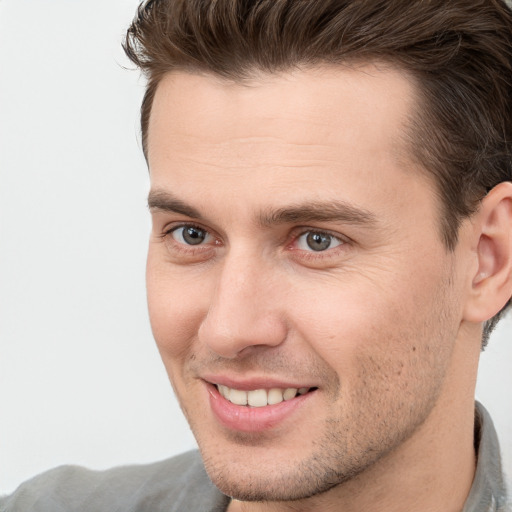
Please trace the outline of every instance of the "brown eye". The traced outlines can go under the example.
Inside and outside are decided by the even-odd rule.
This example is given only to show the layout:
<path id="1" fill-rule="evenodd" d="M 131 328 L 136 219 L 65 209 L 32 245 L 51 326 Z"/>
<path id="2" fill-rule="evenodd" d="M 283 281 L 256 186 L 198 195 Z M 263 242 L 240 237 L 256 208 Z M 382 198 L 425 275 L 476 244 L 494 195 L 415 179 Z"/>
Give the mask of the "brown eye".
<path id="1" fill-rule="evenodd" d="M 182 226 L 177 228 L 172 231 L 172 237 L 180 243 L 188 245 L 199 245 L 206 241 L 208 241 L 211 239 L 211 235 L 205 230 L 195 226 Z"/>

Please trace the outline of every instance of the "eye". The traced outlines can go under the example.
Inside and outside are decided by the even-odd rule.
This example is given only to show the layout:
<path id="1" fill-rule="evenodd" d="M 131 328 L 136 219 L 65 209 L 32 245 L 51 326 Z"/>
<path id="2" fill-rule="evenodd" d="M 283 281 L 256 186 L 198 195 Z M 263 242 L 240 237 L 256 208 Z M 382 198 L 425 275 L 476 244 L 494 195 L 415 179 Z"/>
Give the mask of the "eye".
<path id="1" fill-rule="evenodd" d="M 337 247 L 343 243 L 341 240 L 330 234 L 323 232 L 309 231 L 297 237 L 297 248 L 301 250 L 320 252 Z"/>
<path id="2" fill-rule="evenodd" d="M 209 242 L 214 238 L 207 231 L 203 229 L 196 226 L 181 226 L 172 230 L 171 235 L 173 239 L 182 244 L 194 246 L 195 245 L 199 245 L 205 242 Z"/>

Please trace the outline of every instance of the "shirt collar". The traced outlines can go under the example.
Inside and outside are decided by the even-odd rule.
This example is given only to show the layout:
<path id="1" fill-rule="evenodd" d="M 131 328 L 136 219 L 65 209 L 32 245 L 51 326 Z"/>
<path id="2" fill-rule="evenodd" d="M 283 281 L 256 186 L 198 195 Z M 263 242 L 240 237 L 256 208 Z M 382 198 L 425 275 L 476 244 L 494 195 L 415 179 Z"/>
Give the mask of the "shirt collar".
<path id="1" fill-rule="evenodd" d="M 475 445 L 477 456 L 477 465 L 474 479 L 469 496 L 462 512 L 512 512 L 510 501 L 507 505 L 507 492 L 502 469 L 499 444 L 496 432 L 491 418 L 488 412 L 480 403 L 476 402 L 475 411 Z"/>

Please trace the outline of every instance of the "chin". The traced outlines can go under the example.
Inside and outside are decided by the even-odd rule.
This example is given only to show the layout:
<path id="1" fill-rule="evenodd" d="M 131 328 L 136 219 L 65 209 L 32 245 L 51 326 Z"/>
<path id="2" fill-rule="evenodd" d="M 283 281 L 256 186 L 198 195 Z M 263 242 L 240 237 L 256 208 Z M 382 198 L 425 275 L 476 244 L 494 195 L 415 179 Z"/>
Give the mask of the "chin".
<path id="1" fill-rule="evenodd" d="M 351 480 L 376 462 L 384 454 L 373 451 L 362 457 L 353 458 L 342 453 L 344 449 L 340 447 L 328 456 L 325 444 L 319 442 L 317 454 L 304 455 L 300 458 L 277 454 L 275 449 L 241 447 L 240 454 L 229 457 L 229 450 L 225 450 L 222 454 L 210 453 L 208 449 L 201 451 L 208 475 L 217 488 L 226 495 L 241 501 L 261 502 L 272 501 L 292 501 L 303 500 L 326 492 L 339 485 Z M 263 450 L 267 451 L 265 456 L 257 456 Z M 255 450 L 253 456 L 248 455 L 248 450 Z"/>

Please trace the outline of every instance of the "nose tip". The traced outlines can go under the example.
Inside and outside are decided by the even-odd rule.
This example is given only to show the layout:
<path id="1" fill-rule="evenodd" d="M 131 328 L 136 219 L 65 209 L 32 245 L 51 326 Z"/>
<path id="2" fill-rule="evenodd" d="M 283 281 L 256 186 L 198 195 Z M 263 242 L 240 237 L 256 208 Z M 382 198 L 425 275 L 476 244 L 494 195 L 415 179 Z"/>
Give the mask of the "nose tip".
<path id="1" fill-rule="evenodd" d="M 199 328 L 198 336 L 200 342 L 204 343 L 212 352 L 225 358 L 235 358 L 250 352 L 253 347 L 274 347 L 283 342 L 287 335 L 287 329 L 277 295 L 276 286 L 272 286 L 272 279 L 265 275 L 264 269 L 257 270 L 246 261 L 244 265 L 238 265 L 236 271 L 232 266 L 229 273 L 227 265 L 218 282 L 207 312 Z"/>
<path id="2" fill-rule="evenodd" d="M 211 310 L 204 322 L 200 326 L 198 335 L 200 340 L 214 353 L 224 358 L 233 359 L 249 353 L 253 348 L 274 347 L 282 343 L 286 336 L 286 330 L 282 322 L 271 313 L 264 313 L 258 314 L 257 310 L 243 311 L 239 307 L 230 311 L 220 314 L 219 309 Z"/>

